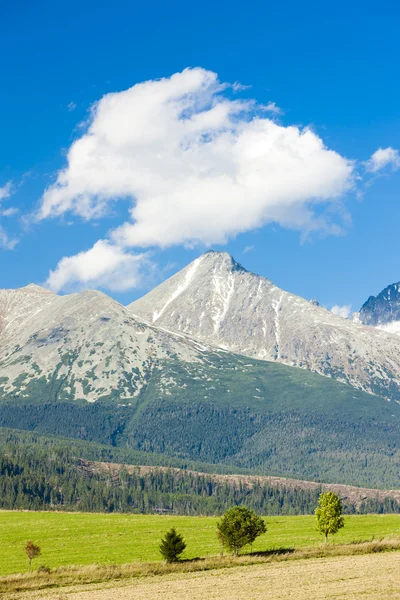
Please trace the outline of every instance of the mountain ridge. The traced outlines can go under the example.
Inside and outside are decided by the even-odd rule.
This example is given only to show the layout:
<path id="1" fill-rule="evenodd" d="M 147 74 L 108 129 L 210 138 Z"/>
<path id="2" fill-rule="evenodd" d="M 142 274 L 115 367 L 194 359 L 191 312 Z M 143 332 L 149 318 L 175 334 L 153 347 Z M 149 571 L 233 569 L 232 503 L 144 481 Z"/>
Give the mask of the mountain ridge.
<path id="1" fill-rule="evenodd" d="M 308 369 L 321 375 L 334 377 L 357 388 L 389 398 L 400 400 L 400 339 L 393 335 L 343 318 L 312 302 L 280 289 L 269 280 L 246 270 L 227 253 L 207 252 L 140 299 L 128 305 L 130 311 L 149 322 L 168 330 L 186 334 L 217 347 L 260 360 L 278 361 L 288 365 Z"/>
<path id="2" fill-rule="evenodd" d="M 269 281 L 244 269 L 227 254 L 207 253 L 171 279 L 157 300 L 138 316 L 102 292 L 90 290 L 61 297 L 37 287 L 0 291 L 0 426 L 63 436 L 187 460 L 253 470 L 302 479 L 333 480 L 365 486 L 399 487 L 400 451 L 397 446 L 400 433 L 400 407 L 397 375 L 400 338 L 370 327 L 353 325 L 308 301 L 281 290 Z M 197 337 L 192 324 L 205 326 L 212 335 Z M 320 352 L 325 363 L 324 376 L 315 372 Z M 367 350 L 375 361 L 366 365 L 367 353 L 358 361 L 357 350 Z M 343 376 L 343 355 L 353 379 Z M 288 349 L 302 361 L 287 361 Z M 260 333 L 271 346 L 259 347 Z M 327 351 L 336 361 L 327 361 Z"/>

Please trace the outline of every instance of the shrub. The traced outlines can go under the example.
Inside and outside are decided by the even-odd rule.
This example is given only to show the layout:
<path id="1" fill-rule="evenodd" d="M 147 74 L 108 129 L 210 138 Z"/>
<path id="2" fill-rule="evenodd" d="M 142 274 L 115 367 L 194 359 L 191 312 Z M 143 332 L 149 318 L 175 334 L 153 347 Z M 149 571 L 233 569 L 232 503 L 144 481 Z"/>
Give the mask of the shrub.
<path id="1" fill-rule="evenodd" d="M 260 517 L 256 515 L 254 511 L 243 506 L 237 506 L 228 510 L 217 524 L 217 535 L 221 541 L 223 546 L 228 548 L 233 551 L 236 557 L 240 549 L 248 544 L 252 544 L 257 537 L 263 534 L 267 531 L 264 520 Z"/>
<path id="2" fill-rule="evenodd" d="M 31 566 L 32 560 L 41 555 L 41 550 L 39 546 L 35 545 L 32 541 L 28 540 L 25 547 L 25 552 L 27 556 L 28 560 L 29 567 L 29 571 L 31 570 Z"/>
<path id="3" fill-rule="evenodd" d="M 179 557 L 186 548 L 186 544 L 184 541 L 182 536 L 176 532 L 175 528 L 173 528 L 165 534 L 165 538 L 161 540 L 160 548 L 160 552 L 164 559 L 169 563 L 175 562 L 179 561 Z"/>

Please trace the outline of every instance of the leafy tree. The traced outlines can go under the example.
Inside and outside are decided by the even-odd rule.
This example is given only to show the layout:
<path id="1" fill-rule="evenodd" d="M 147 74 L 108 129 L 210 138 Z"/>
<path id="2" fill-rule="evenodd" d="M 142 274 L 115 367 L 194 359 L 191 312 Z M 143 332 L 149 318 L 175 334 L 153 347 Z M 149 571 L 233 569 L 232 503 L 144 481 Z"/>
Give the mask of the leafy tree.
<path id="1" fill-rule="evenodd" d="M 26 544 L 25 548 L 25 552 L 27 556 L 29 565 L 29 571 L 31 571 L 31 564 L 32 560 L 41 555 L 41 551 L 40 547 L 36 545 L 31 541 L 29 539 Z"/>
<path id="2" fill-rule="evenodd" d="M 223 546 L 228 548 L 233 551 L 236 557 L 240 549 L 248 544 L 252 544 L 257 537 L 263 534 L 267 531 L 264 520 L 260 517 L 252 510 L 244 506 L 237 506 L 226 511 L 221 520 L 217 522 L 217 535 Z"/>
<path id="3" fill-rule="evenodd" d="M 161 540 L 160 548 L 160 552 L 163 557 L 168 563 L 177 562 L 180 556 L 186 547 L 186 543 L 184 541 L 182 536 L 178 532 L 173 528 L 165 534 L 165 538 Z"/>
<path id="4" fill-rule="evenodd" d="M 338 530 L 344 526 L 344 520 L 342 516 L 342 504 L 340 499 L 334 492 L 326 492 L 319 495 L 318 506 L 315 511 L 317 522 L 317 530 L 325 535 L 325 544 L 327 544 L 329 534 L 334 535 Z"/>

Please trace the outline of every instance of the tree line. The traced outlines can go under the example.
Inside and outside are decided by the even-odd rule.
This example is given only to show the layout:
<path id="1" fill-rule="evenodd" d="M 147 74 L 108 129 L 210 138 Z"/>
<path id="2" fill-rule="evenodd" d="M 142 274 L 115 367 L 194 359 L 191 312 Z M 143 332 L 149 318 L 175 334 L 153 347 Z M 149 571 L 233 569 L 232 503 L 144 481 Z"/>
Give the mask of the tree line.
<path id="1" fill-rule="evenodd" d="M 88 470 L 68 447 L 45 446 L 30 444 L 8 443 L 0 449 L 0 509 L 60 510 L 94 512 L 126 512 L 150 514 L 155 512 L 188 515 L 220 515 L 233 505 L 244 505 L 262 515 L 292 515 L 313 513 L 322 489 L 303 489 L 277 488 L 261 482 L 255 483 L 251 488 L 239 481 L 235 484 L 219 481 L 206 474 L 197 474 L 181 471 L 155 469 L 145 474 L 123 468 L 119 472 Z M 400 504 L 393 499 L 387 498 L 383 500 L 367 499 L 358 507 L 351 503 L 344 504 L 344 513 L 400 513 Z"/>

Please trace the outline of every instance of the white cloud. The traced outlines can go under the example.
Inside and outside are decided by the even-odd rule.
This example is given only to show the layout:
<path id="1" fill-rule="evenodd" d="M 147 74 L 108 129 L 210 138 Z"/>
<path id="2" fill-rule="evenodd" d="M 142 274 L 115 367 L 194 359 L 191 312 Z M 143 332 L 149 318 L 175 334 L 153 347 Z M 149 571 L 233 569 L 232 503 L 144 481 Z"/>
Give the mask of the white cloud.
<path id="1" fill-rule="evenodd" d="M 19 241 L 14 237 L 10 237 L 1 225 L 0 228 L 0 247 L 1 247 L 7 250 L 13 250 Z"/>
<path id="2" fill-rule="evenodd" d="M 333 305 L 331 309 L 331 312 L 336 315 L 345 318 L 345 319 L 349 318 L 352 313 L 352 309 L 351 305 L 345 305 L 341 306 L 337 305 Z"/>
<path id="3" fill-rule="evenodd" d="M 389 166 L 391 166 L 394 171 L 400 168 L 400 158 L 399 151 L 391 147 L 388 147 L 384 149 L 380 148 L 372 154 L 371 158 L 366 162 L 366 166 L 367 170 L 374 173 L 380 171 Z"/>
<path id="4" fill-rule="evenodd" d="M 264 111 L 273 113 L 277 115 L 282 115 L 283 113 L 282 109 L 281 108 L 277 106 L 275 102 L 269 102 L 268 104 L 262 107 L 262 108 Z"/>
<path id="5" fill-rule="evenodd" d="M 243 251 L 243 254 L 246 254 L 247 253 L 255 250 L 255 246 L 253 245 L 249 245 L 245 247 Z"/>
<path id="6" fill-rule="evenodd" d="M 46 282 L 47 287 L 54 291 L 78 289 L 83 286 L 87 287 L 104 288 L 119 291 L 130 289 L 139 285 L 142 278 L 142 271 L 144 267 L 149 267 L 150 262 L 146 254 L 131 254 L 122 250 L 103 240 L 99 240 L 90 250 L 82 252 L 76 255 L 62 258 L 55 270 L 51 271 Z"/>
<path id="7" fill-rule="evenodd" d="M 310 231 L 318 229 L 330 231 L 332 226 L 327 216 L 315 216 L 313 206 L 339 197 L 353 185 L 353 164 L 335 152 L 327 149 L 320 138 L 310 130 L 282 126 L 262 115 L 254 101 L 231 100 L 225 92 L 227 86 L 219 83 L 214 73 L 199 68 L 186 70 L 167 79 L 142 83 L 122 92 L 106 95 L 94 106 L 87 132 L 69 148 L 68 165 L 58 173 L 57 182 L 47 189 L 42 199 L 39 218 L 57 216 L 69 211 L 88 219 L 98 217 L 107 212 L 110 204 L 123 197 L 132 198 L 131 222 L 126 223 L 112 234 L 118 244 L 128 246 L 165 246 L 188 243 L 223 243 L 240 232 L 252 229 L 269 222 L 277 222 L 286 227 Z"/>
<path id="8" fill-rule="evenodd" d="M 15 216 L 19 212 L 17 208 L 13 207 L 11 207 L 6 209 L 0 208 L 0 216 L 9 217 Z"/>
<path id="9" fill-rule="evenodd" d="M 273 102 L 264 107 L 251 100 L 231 99 L 229 88 L 239 91 L 238 83 L 231 86 L 219 82 L 216 74 L 196 67 L 157 81 L 147 81 L 122 92 L 105 95 L 92 109 L 85 133 L 69 147 L 66 167 L 57 173 L 57 181 L 44 192 L 37 219 L 61 216 L 68 211 L 89 220 L 105 216 L 115 202 L 128 198 L 131 203 L 129 220 L 109 233 L 110 242 L 99 242 L 100 248 L 107 243 L 108 253 L 122 253 L 121 268 L 127 263 L 125 248 L 167 247 L 172 245 L 223 244 L 240 233 L 271 223 L 298 230 L 305 234 L 315 231 L 337 234 L 341 232 L 340 215 L 328 209 L 352 187 L 355 179 L 354 162 L 327 148 L 317 134 L 309 129 L 282 125 L 265 115 L 269 112 L 276 116 L 281 111 Z M 93 285 L 97 281 L 95 261 L 85 261 L 89 252 L 80 254 L 78 263 L 71 257 L 63 259 L 48 279 L 59 290 L 74 279 Z M 88 265 L 84 276 L 77 263 Z"/>
<path id="10" fill-rule="evenodd" d="M 2 187 L 0 187 L 0 201 L 7 198 L 11 196 L 12 190 L 12 182 L 10 181 Z"/>
<path id="11" fill-rule="evenodd" d="M 15 237 L 11 237 L 0 223 L 0 247 L 8 250 L 12 250 L 17 245 L 18 241 Z M 9 182 L 0 188 L 0 203 L 4 200 L 9 198 L 13 194 L 12 183 L 10 180 Z M 16 208 L 3 208 L 0 204 L 0 217 L 10 217 L 14 215 L 18 212 Z"/>
<path id="12" fill-rule="evenodd" d="M 71 101 L 67 106 L 68 111 L 71 112 L 77 107 L 77 104 L 75 102 Z"/>

